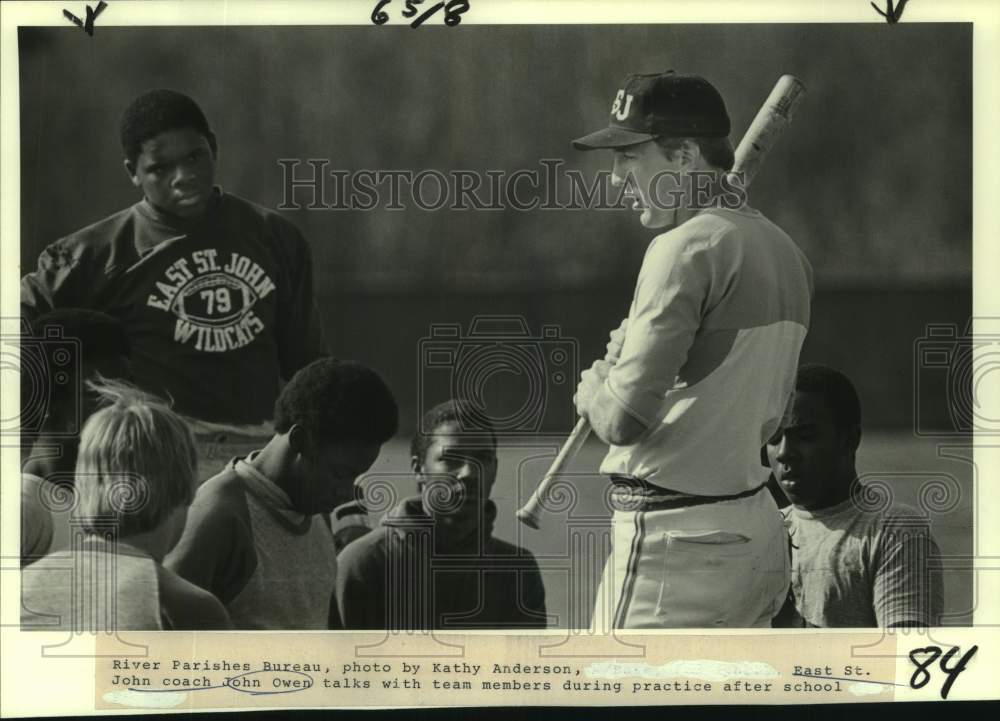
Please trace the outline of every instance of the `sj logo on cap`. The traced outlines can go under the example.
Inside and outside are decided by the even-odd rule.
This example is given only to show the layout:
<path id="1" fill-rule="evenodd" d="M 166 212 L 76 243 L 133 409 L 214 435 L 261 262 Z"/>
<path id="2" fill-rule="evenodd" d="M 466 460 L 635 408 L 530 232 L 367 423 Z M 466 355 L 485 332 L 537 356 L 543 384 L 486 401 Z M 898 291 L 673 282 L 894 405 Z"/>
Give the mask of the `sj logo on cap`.
<path id="1" fill-rule="evenodd" d="M 633 94 L 626 95 L 624 89 L 620 89 L 617 93 L 611 110 L 611 114 L 620 121 L 624 121 L 628 117 L 631 104 L 633 100 Z M 623 99 L 626 101 L 623 109 L 622 104 Z"/>

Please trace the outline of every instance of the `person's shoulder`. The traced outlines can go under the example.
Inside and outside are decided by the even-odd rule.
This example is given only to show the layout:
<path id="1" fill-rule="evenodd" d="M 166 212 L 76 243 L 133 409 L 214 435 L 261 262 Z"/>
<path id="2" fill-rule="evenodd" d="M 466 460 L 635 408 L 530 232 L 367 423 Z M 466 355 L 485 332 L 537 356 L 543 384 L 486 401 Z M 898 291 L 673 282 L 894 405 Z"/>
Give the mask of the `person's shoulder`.
<path id="1" fill-rule="evenodd" d="M 714 207 L 704 210 L 692 220 L 695 224 L 692 229 L 697 229 L 700 237 L 710 237 L 715 244 L 741 256 L 748 253 L 764 253 L 768 263 L 781 262 L 791 264 L 781 266 L 788 272 L 795 266 L 801 266 L 811 279 L 812 269 L 804 253 L 787 233 L 763 213 L 747 206 L 739 208 Z"/>
<path id="2" fill-rule="evenodd" d="M 822 523 L 832 525 L 853 537 L 877 544 L 897 540 L 901 541 L 915 535 L 924 535 L 930 532 L 930 520 L 927 515 L 905 504 L 894 502 L 890 505 L 880 506 L 870 505 L 862 501 L 849 500 L 843 503 L 841 508 L 835 514 L 823 516 Z"/>
<path id="3" fill-rule="evenodd" d="M 385 584 L 389 556 L 388 545 L 396 531 L 391 528 L 380 526 L 347 544 L 337 556 L 337 588 L 344 588 L 349 584 L 358 584 L 365 586 Z"/>
<path id="4" fill-rule="evenodd" d="M 32 473 L 22 472 L 21 477 L 21 491 L 22 515 L 35 515 L 51 517 L 50 503 L 54 500 L 59 501 L 68 494 L 72 494 L 72 491 L 60 486 L 52 485 L 48 487 L 46 479 Z M 56 500 L 51 498 L 57 496 Z"/>
<path id="5" fill-rule="evenodd" d="M 231 467 L 227 467 L 216 475 L 204 481 L 197 489 L 192 505 L 192 509 L 197 509 L 200 513 L 215 516 L 242 516 L 246 514 L 246 489 L 240 477 Z"/>
<path id="6" fill-rule="evenodd" d="M 814 539 L 826 536 L 831 533 L 845 533 L 853 537 L 858 537 L 866 534 L 865 519 L 859 518 L 857 509 L 849 504 L 839 508 L 812 510 L 791 504 L 779 510 L 786 530 L 793 539 Z"/>
<path id="7" fill-rule="evenodd" d="M 380 525 L 348 543 L 337 556 L 338 573 L 358 572 L 370 566 L 381 563 L 386 555 L 387 535 L 393 533 L 392 529 Z"/>
<path id="8" fill-rule="evenodd" d="M 689 243 L 701 242 L 718 244 L 724 240 L 748 240 L 749 236 L 758 237 L 762 231 L 766 236 L 794 245 L 787 233 L 760 211 L 748 206 L 738 208 L 716 207 L 706 208 L 684 223 L 668 232 L 676 232 L 677 237 Z"/>
<path id="9" fill-rule="evenodd" d="M 278 216 L 277 212 L 260 204 L 243 197 L 227 191 L 220 193 L 220 203 L 222 208 L 230 213 L 241 213 L 255 216 L 262 219 L 274 216 Z"/>
<path id="10" fill-rule="evenodd" d="M 237 218 L 246 223 L 256 223 L 266 226 L 291 239 L 303 240 L 297 226 L 277 211 L 237 195 L 227 192 L 223 192 L 220 201 L 222 210 L 227 217 Z"/>
<path id="11" fill-rule="evenodd" d="M 199 605 L 211 605 L 212 601 L 219 603 L 213 594 L 183 578 L 164 566 L 157 564 L 157 574 L 161 598 L 171 603 Z"/>
<path id="12" fill-rule="evenodd" d="M 245 488 L 240 477 L 231 464 L 229 464 L 215 475 L 210 477 L 201 483 L 197 490 L 197 496 L 204 497 L 230 496 L 245 493 Z"/>
<path id="13" fill-rule="evenodd" d="M 338 555 L 349 545 L 372 532 L 372 529 L 363 525 L 346 525 L 335 529 L 331 529 L 334 540 L 335 547 L 338 551 Z"/>
<path id="14" fill-rule="evenodd" d="M 762 218 L 761 214 L 757 211 L 738 211 L 721 208 L 710 208 L 700 212 L 674 229 L 679 237 L 691 240 L 704 239 L 716 239 L 739 233 L 742 224 L 748 220 L 758 220 Z"/>
<path id="15" fill-rule="evenodd" d="M 896 519 L 905 520 L 922 520 L 927 521 L 928 517 L 926 513 L 914 507 L 904 503 L 894 502 L 879 513 L 884 520 Z"/>
<path id="16" fill-rule="evenodd" d="M 907 504 L 893 501 L 881 495 L 881 491 L 876 490 L 869 494 L 863 490 L 860 494 L 842 502 L 834 509 L 838 517 L 850 518 L 862 523 L 870 525 L 879 525 L 896 520 L 907 523 L 929 522 L 926 514 Z"/>
<path id="17" fill-rule="evenodd" d="M 513 543 L 494 537 L 490 537 L 487 549 L 490 556 L 514 557 L 522 559 L 526 565 L 538 565 L 532 553 L 525 548 Z"/>
<path id="18" fill-rule="evenodd" d="M 46 481 L 39 476 L 29 473 L 22 473 L 21 482 L 21 552 L 22 564 L 36 560 L 50 551 L 54 535 L 54 524 L 51 510 L 45 499 L 54 490 L 46 488 Z"/>
<path id="19" fill-rule="evenodd" d="M 22 471 L 21 475 L 22 493 L 29 491 L 33 491 L 39 488 L 46 482 L 44 478 L 34 473 Z"/>
<path id="20" fill-rule="evenodd" d="M 931 525 L 929 515 L 909 505 L 900 503 L 893 503 L 890 507 L 876 514 L 876 523 L 883 532 L 887 529 L 897 529 L 901 532 L 908 529 L 914 532 L 929 531 Z"/>
<path id="21" fill-rule="evenodd" d="M 119 227 L 133 221 L 136 213 L 135 204 L 127 207 L 75 231 L 61 239 L 62 242 L 71 243 L 92 243 L 107 242 L 108 229 Z"/>
<path id="22" fill-rule="evenodd" d="M 159 585 L 161 610 L 172 630 L 226 629 L 232 626 L 227 612 L 222 604 L 213 594 L 190 582 L 158 563 L 157 570 Z"/>
<path id="23" fill-rule="evenodd" d="M 47 254 L 56 260 L 77 262 L 91 256 L 99 256 L 109 251 L 115 239 L 124 228 L 134 221 L 135 209 L 133 205 L 77 230 L 52 242 L 46 249 Z"/>
<path id="24" fill-rule="evenodd" d="M 646 255 L 646 263 L 666 263 L 672 266 L 681 263 L 697 254 L 718 249 L 722 244 L 723 240 L 739 234 L 739 229 L 733 219 L 720 214 L 703 212 L 672 228 L 656 236 L 650 245 Z"/>
<path id="25" fill-rule="evenodd" d="M 230 552 L 233 547 L 244 549 L 245 554 L 250 554 L 252 547 L 252 534 L 250 516 L 245 491 L 237 475 L 228 469 L 203 482 L 197 490 L 188 511 L 188 515 L 181 538 L 172 550 L 166 555 L 166 565 L 190 578 L 190 568 L 205 565 L 217 554 Z"/>

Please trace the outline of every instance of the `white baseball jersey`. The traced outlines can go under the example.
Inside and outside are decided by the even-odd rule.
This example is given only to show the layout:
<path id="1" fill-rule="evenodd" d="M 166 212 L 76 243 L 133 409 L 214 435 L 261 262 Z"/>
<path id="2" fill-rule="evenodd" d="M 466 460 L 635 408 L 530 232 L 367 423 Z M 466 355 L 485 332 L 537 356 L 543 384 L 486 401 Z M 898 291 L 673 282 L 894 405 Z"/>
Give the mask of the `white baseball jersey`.
<path id="1" fill-rule="evenodd" d="M 625 341 L 618 361 L 609 374 L 606 387 L 622 408 L 649 428 L 634 446 L 611 447 L 600 469 L 603 473 L 632 475 L 669 490 L 699 495 L 734 495 L 765 483 L 767 470 L 760 465 L 760 449 L 776 429 L 793 386 L 800 351 L 809 323 L 812 271 L 806 257 L 786 234 L 754 208 L 744 207 L 738 210 L 707 208 L 688 221 L 654 239 L 646 253 L 631 306 Z"/>

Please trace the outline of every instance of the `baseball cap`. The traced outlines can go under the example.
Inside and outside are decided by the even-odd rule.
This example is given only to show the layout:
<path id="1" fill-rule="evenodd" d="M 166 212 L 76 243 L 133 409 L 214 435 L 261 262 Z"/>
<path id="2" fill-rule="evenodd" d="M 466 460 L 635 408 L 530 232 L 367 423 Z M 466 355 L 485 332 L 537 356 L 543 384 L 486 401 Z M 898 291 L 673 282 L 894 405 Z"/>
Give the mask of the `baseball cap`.
<path id="1" fill-rule="evenodd" d="M 628 75 L 613 99 L 608 127 L 572 141 L 575 148 L 585 150 L 628 146 L 661 137 L 728 137 L 731 127 L 723 98 L 707 80 L 699 76 L 678 74 L 671 70 L 664 73 Z"/>

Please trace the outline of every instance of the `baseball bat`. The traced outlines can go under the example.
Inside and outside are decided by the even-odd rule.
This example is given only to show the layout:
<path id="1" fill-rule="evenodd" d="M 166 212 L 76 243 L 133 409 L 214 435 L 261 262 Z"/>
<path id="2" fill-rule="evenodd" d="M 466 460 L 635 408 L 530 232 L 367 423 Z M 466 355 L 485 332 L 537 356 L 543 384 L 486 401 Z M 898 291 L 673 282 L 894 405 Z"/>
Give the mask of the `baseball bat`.
<path id="1" fill-rule="evenodd" d="M 751 123 L 735 151 L 733 168 L 727 175 L 729 182 L 738 187 L 747 188 L 757 173 L 764 159 L 791 121 L 805 95 L 805 87 L 801 81 L 792 75 L 783 75 L 779 79 Z M 586 419 L 580 418 L 529 500 L 516 514 L 518 520 L 534 529 L 538 529 L 543 505 L 552 483 L 561 474 L 568 463 L 584 445 L 592 429 Z"/>

